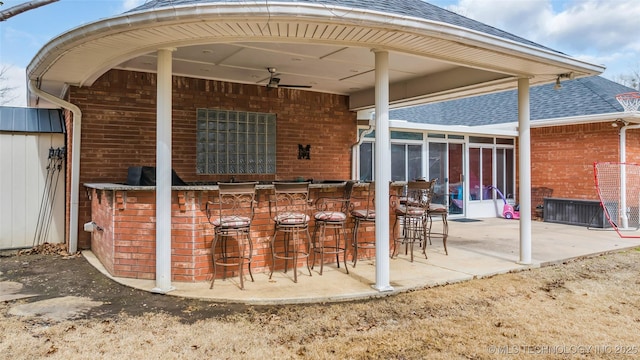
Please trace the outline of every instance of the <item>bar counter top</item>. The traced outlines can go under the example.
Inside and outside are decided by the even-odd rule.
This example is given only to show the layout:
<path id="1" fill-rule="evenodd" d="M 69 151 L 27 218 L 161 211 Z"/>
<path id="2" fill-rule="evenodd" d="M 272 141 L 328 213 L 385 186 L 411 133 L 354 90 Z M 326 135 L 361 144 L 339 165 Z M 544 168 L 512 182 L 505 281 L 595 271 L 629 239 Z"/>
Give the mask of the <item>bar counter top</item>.
<path id="1" fill-rule="evenodd" d="M 85 183 L 84 187 L 100 190 L 123 191 L 153 191 L 157 188 L 154 186 L 138 186 L 114 183 Z M 186 186 L 172 186 L 172 190 L 185 191 L 205 191 L 218 190 L 218 185 L 188 185 Z M 346 181 L 339 182 L 335 182 L 320 183 L 311 183 L 309 188 L 315 188 L 319 189 L 324 188 L 332 188 L 344 186 Z M 259 184 L 255 187 L 259 190 L 264 189 L 272 189 L 275 187 L 271 184 Z"/>

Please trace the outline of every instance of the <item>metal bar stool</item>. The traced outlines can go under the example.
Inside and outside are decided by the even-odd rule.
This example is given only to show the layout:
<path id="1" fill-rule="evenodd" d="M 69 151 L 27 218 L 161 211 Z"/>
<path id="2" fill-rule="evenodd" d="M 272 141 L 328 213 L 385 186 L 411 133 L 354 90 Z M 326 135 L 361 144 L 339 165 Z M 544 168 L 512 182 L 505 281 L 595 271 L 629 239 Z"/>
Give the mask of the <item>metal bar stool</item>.
<path id="1" fill-rule="evenodd" d="M 375 206 L 375 182 L 369 182 L 358 186 L 358 192 L 360 196 L 352 196 L 350 202 L 350 215 L 353 217 L 354 225 L 352 241 L 353 257 L 353 267 L 355 267 L 358 259 L 358 253 L 359 249 L 375 249 L 375 238 L 365 239 L 364 240 L 358 239 L 358 230 L 362 224 L 375 224 L 376 217 Z"/>
<path id="2" fill-rule="evenodd" d="M 434 237 L 443 239 L 443 243 L 445 255 L 448 255 L 447 247 L 448 229 L 448 210 L 446 204 L 435 203 L 432 201 L 430 201 L 427 211 L 428 225 L 427 234 L 430 246 L 432 243 L 432 238 Z M 441 218 L 442 222 L 442 232 L 433 232 L 433 217 L 437 217 L 436 216 Z M 437 179 L 433 179 L 429 182 L 432 184 L 432 188 L 430 192 L 430 196 L 433 201 L 435 193 L 434 189 Z"/>
<path id="3" fill-rule="evenodd" d="M 250 227 L 254 214 L 254 202 L 257 182 L 247 182 L 245 183 L 219 183 L 218 199 L 216 203 L 209 201 L 206 205 L 206 213 L 208 220 L 214 227 L 214 237 L 211 247 L 211 252 L 213 268 L 213 276 L 210 287 L 212 289 L 217 275 L 217 266 L 223 266 L 223 279 L 226 279 L 226 267 L 237 267 L 240 280 L 240 289 L 244 289 L 244 278 L 243 269 L 245 262 L 252 282 L 254 281 L 251 271 L 251 265 L 253 249 Z"/>
<path id="4" fill-rule="evenodd" d="M 309 182 L 273 182 L 275 191 L 269 207 L 271 217 L 274 222 L 274 233 L 271 241 L 272 261 L 272 265 L 269 279 L 271 278 L 276 265 L 276 259 L 284 259 L 284 272 L 286 273 L 288 269 L 288 261 L 292 259 L 294 271 L 294 282 L 297 282 L 297 267 L 299 258 L 306 258 L 307 268 L 311 277 L 311 269 L 309 263 L 309 259 L 311 248 L 311 238 L 308 229 L 310 217 L 309 214 Z M 283 233 L 282 240 L 282 246 L 278 247 L 276 242 L 278 233 Z M 302 240 L 300 234 L 306 237 L 306 241 Z"/>
<path id="5" fill-rule="evenodd" d="M 411 263 L 414 259 L 414 243 L 419 243 L 423 250 L 423 253 L 427 259 L 426 248 L 426 241 L 428 238 L 428 224 L 427 213 L 432 195 L 433 181 L 413 181 L 407 183 L 405 196 L 397 197 L 391 201 L 395 214 L 393 248 L 391 257 L 397 256 L 398 250 L 398 245 L 405 245 L 405 255 L 410 253 Z"/>
<path id="6" fill-rule="evenodd" d="M 355 181 L 346 181 L 342 198 L 319 197 L 316 201 L 316 211 L 314 215 L 315 224 L 313 238 L 313 255 L 314 253 L 312 268 L 315 266 L 317 254 L 320 254 L 321 261 L 320 268 L 320 275 L 322 275 L 325 260 L 324 254 L 335 254 L 337 267 L 340 268 L 339 254 L 343 254 L 343 260 L 347 275 L 349 271 L 346 264 L 347 243 L 346 224 L 349 207 L 349 202 Z M 333 242 L 327 246 L 329 240 L 326 231 L 328 229 L 334 229 Z"/>

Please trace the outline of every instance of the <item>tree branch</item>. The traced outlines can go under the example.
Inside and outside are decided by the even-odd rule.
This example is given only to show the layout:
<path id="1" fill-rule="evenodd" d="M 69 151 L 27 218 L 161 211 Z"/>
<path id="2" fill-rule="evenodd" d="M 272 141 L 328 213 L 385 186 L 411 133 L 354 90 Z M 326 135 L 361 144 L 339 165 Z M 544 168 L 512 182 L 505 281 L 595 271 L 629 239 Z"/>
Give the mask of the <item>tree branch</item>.
<path id="1" fill-rule="evenodd" d="M 26 2 L 9 8 L 0 12 L 0 21 L 4 21 L 23 12 L 37 8 L 51 3 L 59 1 L 60 0 L 34 0 L 32 1 Z"/>

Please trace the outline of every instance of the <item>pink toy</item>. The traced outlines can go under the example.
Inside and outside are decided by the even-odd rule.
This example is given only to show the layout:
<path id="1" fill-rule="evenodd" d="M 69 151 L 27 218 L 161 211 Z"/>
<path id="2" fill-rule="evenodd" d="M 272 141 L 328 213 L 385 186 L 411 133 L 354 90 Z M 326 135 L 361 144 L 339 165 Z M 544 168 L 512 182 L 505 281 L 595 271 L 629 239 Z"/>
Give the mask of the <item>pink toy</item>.
<path id="1" fill-rule="evenodd" d="M 489 186 L 489 189 L 494 189 L 496 192 L 502 199 L 504 203 L 503 210 L 502 214 L 505 219 L 520 219 L 519 206 L 519 205 L 512 206 L 512 205 L 508 203 L 506 199 L 499 189 L 493 186 Z"/>

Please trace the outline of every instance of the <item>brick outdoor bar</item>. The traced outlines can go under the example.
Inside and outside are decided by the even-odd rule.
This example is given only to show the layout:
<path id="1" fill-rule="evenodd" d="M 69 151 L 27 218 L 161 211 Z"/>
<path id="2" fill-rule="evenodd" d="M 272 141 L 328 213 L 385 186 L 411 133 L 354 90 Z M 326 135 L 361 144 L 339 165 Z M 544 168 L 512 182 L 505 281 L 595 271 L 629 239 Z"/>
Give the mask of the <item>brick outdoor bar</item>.
<path id="1" fill-rule="evenodd" d="M 144 279 L 155 279 L 156 238 L 155 233 L 155 186 L 134 186 L 106 183 L 84 184 L 90 195 L 92 220 L 98 230 L 93 231 L 92 250 L 111 276 Z M 206 203 L 215 199 L 217 195 L 217 185 L 205 186 L 172 186 L 172 210 L 171 272 L 173 281 L 196 282 L 209 280 L 213 271 L 211 257 L 211 245 L 213 238 L 213 227 L 207 220 L 205 209 Z M 273 234 L 274 223 L 269 217 L 269 200 L 273 192 L 273 185 L 257 185 L 257 203 L 251 229 L 251 235 L 253 243 L 252 268 L 254 273 L 270 271 L 271 262 L 270 241 Z M 321 197 L 342 197 L 344 183 L 310 184 L 310 196 L 312 200 Z M 374 225 L 360 227 L 358 237 L 362 239 L 375 237 Z M 322 260 L 326 263 L 335 262 L 335 256 L 329 254 Z M 350 219 L 347 225 L 347 236 L 351 237 L 353 224 Z M 359 258 L 375 256 L 374 252 L 359 253 Z M 357 196 L 359 190 L 356 183 L 353 194 Z M 313 233 L 313 218 L 310 224 L 310 232 Z M 349 245 L 348 260 L 352 254 Z M 305 260 L 299 260 L 302 267 Z M 274 270 L 280 270 L 281 263 Z"/>

